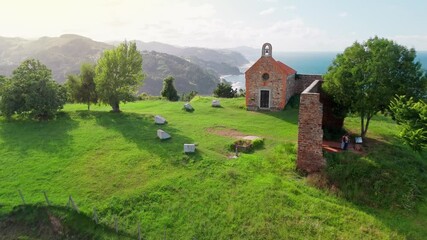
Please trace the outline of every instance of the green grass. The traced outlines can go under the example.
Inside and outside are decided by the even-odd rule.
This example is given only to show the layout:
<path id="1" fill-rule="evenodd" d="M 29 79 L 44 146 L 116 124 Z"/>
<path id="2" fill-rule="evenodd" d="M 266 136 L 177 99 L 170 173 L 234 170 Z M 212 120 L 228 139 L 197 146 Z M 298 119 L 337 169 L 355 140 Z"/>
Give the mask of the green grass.
<path id="1" fill-rule="evenodd" d="M 85 105 L 74 104 L 66 105 L 64 110 L 55 121 L 41 122 L 15 119 L 9 122 L 0 118 L 0 213 L 7 217 L 13 207 L 21 203 L 17 189 L 21 190 L 27 203 L 40 203 L 44 201 L 43 191 L 47 192 L 50 202 L 64 207 L 70 194 L 84 214 L 91 216 L 92 210 L 96 206 L 102 225 L 113 227 L 114 216 L 118 217 L 121 230 L 136 237 L 137 222 L 141 223 L 143 236 L 149 239 L 169 238 L 174 239 L 419 239 L 426 235 L 427 208 L 423 200 L 425 193 L 425 155 L 417 155 L 398 142 L 396 126 L 386 118 L 374 119 L 368 133 L 376 142 L 369 145 L 367 156 L 354 156 L 348 153 L 328 157 L 329 166 L 342 169 L 346 177 L 341 177 L 338 171 L 327 169 L 330 181 L 341 186 L 338 193 L 313 187 L 302 177 L 295 172 L 298 111 L 293 109 L 280 112 L 249 112 L 244 109 L 244 99 L 221 99 L 222 108 L 210 108 L 211 98 L 196 98 L 191 102 L 196 111 L 190 113 L 182 110 L 183 103 L 157 100 L 143 101 L 121 105 L 123 112 L 119 114 L 109 112 L 110 108 L 106 106 L 95 106 L 87 113 Z M 372 194 L 370 182 L 364 184 L 356 181 L 372 168 L 373 175 L 370 181 L 376 181 L 375 174 L 385 166 L 390 170 L 391 180 L 408 170 L 407 176 L 417 178 L 406 185 L 393 180 L 390 186 L 387 177 L 379 186 L 388 189 L 416 185 L 420 192 L 409 207 L 399 206 L 403 198 L 396 197 L 384 204 L 380 200 L 387 198 L 391 191 L 379 191 L 376 198 L 360 197 L 364 194 Z M 236 159 L 230 158 L 229 145 L 235 140 L 231 137 L 217 134 L 217 130 L 233 129 L 246 135 L 255 135 L 265 139 L 263 147 L 250 154 L 242 154 Z M 197 143 L 197 153 L 187 155 L 183 153 L 183 143 Z M 172 138 L 165 141 L 157 140 L 156 133 L 158 127 L 171 134 Z M 167 119 L 168 124 L 161 126 L 155 125 L 153 118 L 158 113 Z M 350 129 L 357 129 L 357 118 L 349 118 L 345 125 Z M 95 235 L 99 238 L 108 238 L 103 235 Z M 411 166 L 401 168 L 406 163 Z"/>

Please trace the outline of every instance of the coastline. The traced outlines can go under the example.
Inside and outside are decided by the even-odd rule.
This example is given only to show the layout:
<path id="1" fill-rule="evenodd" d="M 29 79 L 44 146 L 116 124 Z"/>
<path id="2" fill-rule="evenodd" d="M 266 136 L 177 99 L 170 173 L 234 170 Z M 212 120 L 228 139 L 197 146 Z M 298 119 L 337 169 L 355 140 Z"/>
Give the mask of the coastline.
<path id="1" fill-rule="evenodd" d="M 244 74 L 247 69 L 255 63 L 255 61 L 252 61 L 248 63 L 239 67 L 238 67 L 241 74 L 237 75 L 224 75 L 220 76 L 220 79 L 228 82 L 231 83 L 233 89 L 237 89 L 238 90 L 240 89 L 245 90 L 245 74 Z"/>

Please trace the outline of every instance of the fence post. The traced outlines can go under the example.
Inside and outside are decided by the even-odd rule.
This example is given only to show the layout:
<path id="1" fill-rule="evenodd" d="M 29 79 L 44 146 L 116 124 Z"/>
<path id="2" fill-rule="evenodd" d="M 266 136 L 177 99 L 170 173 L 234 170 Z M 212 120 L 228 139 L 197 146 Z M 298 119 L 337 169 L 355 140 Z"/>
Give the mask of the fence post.
<path id="1" fill-rule="evenodd" d="M 48 206 L 51 206 L 51 204 L 46 193 L 46 191 L 43 191 L 46 202 Z"/>
<path id="2" fill-rule="evenodd" d="M 138 223 L 138 240 L 141 240 L 141 228 L 139 220 Z"/>
<path id="3" fill-rule="evenodd" d="M 19 194 L 24 205 L 27 203 L 25 201 L 22 193 L 21 190 L 18 190 Z"/>
<path id="4" fill-rule="evenodd" d="M 94 220 L 97 225 L 98 223 L 98 217 L 97 212 L 95 206 L 93 209 L 93 220 Z"/>
<path id="5" fill-rule="evenodd" d="M 67 204 L 68 207 L 72 206 L 78 213 L 79 211 L 79 210 L 77 206 L 72 198 L 71 194 L 69 197 L 69 200 Z"/>

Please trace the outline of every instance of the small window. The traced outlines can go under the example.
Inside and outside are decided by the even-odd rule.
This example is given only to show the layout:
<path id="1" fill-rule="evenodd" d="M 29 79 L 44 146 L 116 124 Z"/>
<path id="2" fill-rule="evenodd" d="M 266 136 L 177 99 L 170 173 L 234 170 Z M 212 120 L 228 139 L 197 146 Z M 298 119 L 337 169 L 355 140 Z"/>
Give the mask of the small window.
<path id="1" fill-rule="evenodd" d="M 262 76 L 263 81 L 264 80 L 268 80 L 269 78 L 269 74 L 268 73 L 264 73 Z"/>

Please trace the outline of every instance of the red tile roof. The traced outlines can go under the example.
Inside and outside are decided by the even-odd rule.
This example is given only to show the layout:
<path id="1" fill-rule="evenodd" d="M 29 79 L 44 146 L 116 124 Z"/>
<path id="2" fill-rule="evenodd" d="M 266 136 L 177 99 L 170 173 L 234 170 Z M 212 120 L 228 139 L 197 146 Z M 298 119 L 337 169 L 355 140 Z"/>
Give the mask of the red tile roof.
<path id="1" fill-rule="evenodd" d="M 297 71 L 293 69 L 285 64 L 279 61 L 277 61 L 278 64 L 281 69 L 286 72 L 287 75 L 291 75 L 296 73 Z"/>

